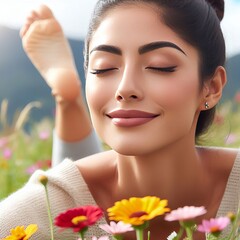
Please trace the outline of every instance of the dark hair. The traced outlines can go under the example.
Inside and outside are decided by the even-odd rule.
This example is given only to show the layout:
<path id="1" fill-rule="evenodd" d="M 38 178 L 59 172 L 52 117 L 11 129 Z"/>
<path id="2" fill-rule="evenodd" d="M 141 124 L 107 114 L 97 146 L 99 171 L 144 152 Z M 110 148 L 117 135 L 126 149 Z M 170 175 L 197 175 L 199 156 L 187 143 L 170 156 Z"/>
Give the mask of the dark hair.
<path id="1" fill-rule="evenodd" d="M 165 23 L 169 27 L 179 35 L 183 39 L 198 50 L 200 58 L 199 74 L 200 82 L 200 86 L 203 87 L 204 82 L 214 75 L 215 71 L 218 66 L 224 66 L 225 62 L 225 44 L 223 35 L 221 30 L 220 23 L 223 17 L 224 11 L 224 0 L 143 0 L 99 0 L 96 5 L 93 13 L 85 43 L 85 70 L 88 66 L 88 60 L 89 44 L 94 33 L 109 10 L 118 6 L 125 4 L 140 3 L 153 4 L 158 7 L 160 17 Z M 215 111 L 215 107 L 213 107 L 208 110 L 201 111 L 197 124 L 195 136 L 197 138 L 208 129 L 214 119 Z"/>

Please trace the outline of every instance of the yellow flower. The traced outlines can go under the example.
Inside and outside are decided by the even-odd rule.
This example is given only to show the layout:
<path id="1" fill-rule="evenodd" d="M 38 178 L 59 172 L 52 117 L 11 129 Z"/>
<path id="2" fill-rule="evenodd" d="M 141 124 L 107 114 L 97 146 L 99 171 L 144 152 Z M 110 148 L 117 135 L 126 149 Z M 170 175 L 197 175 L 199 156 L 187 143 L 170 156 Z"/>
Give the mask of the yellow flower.
<path id="1" fill-rule="evenodd" d="M 24 230 L 24 226 L 18 226 L 13 229 L 10 230 L 11 235 L 10 235 L 3 239 L 1 240 L 27 240 L 36 232 L 38 228 L 36 224 L 31 224 L 25 229 Z"/>
<path id="2" fill-rule="evenodd" d="M 46 186 L 48 182 L 48 180 L 47 176 L 43 175 L 40 175 L 39 178 L 39 182 L 44 186 Z"/>
<path id="3" fill-rule="evenodd" d="M 118 221 L 122 221 L 125 223 L 130 224 L 134 226 L 138 226 L 144 224 L 145 222 L 154 218 L 157 216 L 162 215 L 166 212 L 170 211 L 170 209 L 166 208 L 167 204 L 167 200 L 162 200 L 159 198 L 152 196 L 145 196 L 147 197 L 139 198 L 133 197 L 128 200 L 125 199 L 117 202 L 116 201 L 115 205 L 107 210 L 108 211 L 109 219 L 111 220 Z"/>
<path id="4" fill-rule="evenodd" d="M 9 166 L 8 162 L 6 160 L 2 159 L 0 159 L 0 169 L 7 169 Z"/>

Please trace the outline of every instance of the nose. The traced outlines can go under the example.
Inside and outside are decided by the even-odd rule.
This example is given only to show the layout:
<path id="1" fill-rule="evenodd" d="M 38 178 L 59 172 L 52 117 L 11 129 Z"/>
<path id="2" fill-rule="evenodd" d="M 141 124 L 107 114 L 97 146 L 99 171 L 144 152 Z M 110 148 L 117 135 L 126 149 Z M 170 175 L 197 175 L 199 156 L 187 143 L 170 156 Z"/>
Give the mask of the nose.
<path id="1" fill-rule="evenodd" d="M 143 89 L 141 77 L 136 70 L 132 67 L 126 67 L 124 71 L 121 79 L 118 86 L 115 96 L 116 100 L 120 102 L 125 101 L 137 101 L 142 100 L 143 96 Z"/>

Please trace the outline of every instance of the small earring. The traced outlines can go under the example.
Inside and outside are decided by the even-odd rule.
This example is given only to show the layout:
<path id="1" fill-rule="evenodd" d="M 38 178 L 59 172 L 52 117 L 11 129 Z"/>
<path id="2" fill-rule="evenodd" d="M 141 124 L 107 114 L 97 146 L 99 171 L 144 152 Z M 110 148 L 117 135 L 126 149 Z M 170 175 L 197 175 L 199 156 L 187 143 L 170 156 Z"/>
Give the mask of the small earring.
<path id="1" fill-rule="evenodd" d="M 205 109 L 209 109 L 209 105 L 208 102 L 205 102 Z"/>

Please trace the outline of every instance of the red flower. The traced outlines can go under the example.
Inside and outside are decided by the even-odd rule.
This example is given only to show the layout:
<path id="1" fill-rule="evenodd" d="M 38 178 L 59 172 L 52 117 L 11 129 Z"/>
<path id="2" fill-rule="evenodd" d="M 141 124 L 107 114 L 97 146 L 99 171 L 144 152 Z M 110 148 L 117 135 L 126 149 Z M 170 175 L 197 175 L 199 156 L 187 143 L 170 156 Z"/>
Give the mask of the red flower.
<path id="1" fill-rule="evenodd" d="M 55 219 L 55 220 L 54 224 L 59 227 L 66 228 L 72 228 L 74 232 L 80 232 L 85 229 L 89 226 L 93 225 L 103 216 L 103 212 L 102 209 L 96 206 L 84 206 L 82 207 L 70 209 L 64 212 L 59 214 Z"/>

